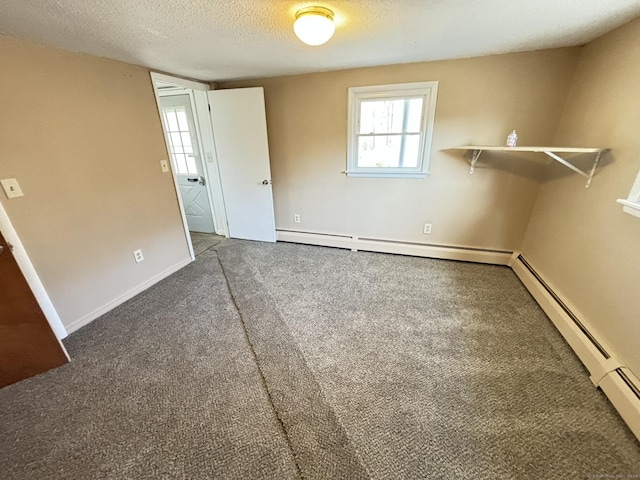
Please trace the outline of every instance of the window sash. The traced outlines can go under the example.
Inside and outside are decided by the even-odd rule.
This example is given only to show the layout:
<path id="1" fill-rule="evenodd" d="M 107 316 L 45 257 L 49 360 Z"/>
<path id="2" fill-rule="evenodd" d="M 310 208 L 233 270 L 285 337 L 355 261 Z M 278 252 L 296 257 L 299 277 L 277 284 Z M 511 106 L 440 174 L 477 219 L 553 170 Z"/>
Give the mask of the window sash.
<path id="1" fill-rule="evenodd" d="M 424 82 L 413 84 L 404 84 L 349 88 L 349 144 L 347 164 L 347 174 L 355 176 L 378 176 L 417 177 L 424 178 L 427 174 L 428 161 L 435 111 L 435 103 L 437 92 L 437 82 Z M 391 131 L 380 131 L 361 133 L 362 103 L 376 101 L 395 101 L 404 99 L 405 103 L 403 114 L 402 131 L 398 133 L 397 128 L 390 128 Z M 402 147 L 398 152 L 396 158 L 379 162 L 379 166 L 372 166 L 370 162 L 362 162 L 360 156 L 361 138 L 397 137 L 401 139 Z M 416 131 L 408 128 L 407 118 L 409 101 L 417 98 L 422 99 L 422 107 L 420 113 L 420 130 Z M 406 145 L 409 138 L 419 136 L 417 153 L 414 161 L 409 161 L 405 154 Z"/>
<path id="2" fill-rule="evenodd" d="M 363 134 L 357 135 L 357 143 L 356 147 L 358 152 L 358 156 L 356 160 L 356 165 L 358 169 L 367 168 L 400 168 L 404 169 L 413 168 L 420 168 L 420 151 L 422 136 L 420 132 L 415 133 L 385 134 Z M 395 166 L 383 167 L 368 167 L 360 163 L 362 151 L 360 149 L 361 143 L 360 138 L 379 138 L 383 139 L 394 138 L 399 138 L 400 142 L 398 146 L 397 151 L 393 158 L 389 157 L 389 162 Z M 417 148 L 413 148 L 415 155 L 411 158 L 415 158 L 415 162 L 407 162 L 406 154 L 412 150 L 411 139 L 417 137 L 418 141 Z M 407 165 L 404 163 L 415 163 L 415 165 Z"/>
<path id="3" fill-rule="evenodd" d="M 403 170 L 414 170 L 419 171 L 422 169 L 423 157 L 423 133 L 425 126 L 425 110 L 428 105 L 428 100 L 424 94 L 422 95 L 397 95 L 382 97 L 377 96 L 370 98 L 365 97 L 358 100 L 357 105 L 357 129 L 355 134 L 356 140 L 354 147 L 356 150 L 355 155 L 355 167 L 359 170 L 367 170 L 378 171 L 402 169 Z M 361 129 L 362 109 L 362 104 L 368 101 L 395 101 L 400 100 L 404 101 L 402 128 L 401 132 L 360 133 L 356 133 Z M 382 167 L 378 167 L 364 166 L 360 165 L 360 154 L 359 146 L 361 137 L 389 137 L 396 136 L 401 137 L 401 142 L 396 161 L 396 166 Z M 422 107 L 420 115 L 420 129 L 416 131 L 407 130 L 408 120 L 408 112 L 409 100 L 422 99 Z M 416 166 L 404 166 L 405 158 L 406 140 L 408 136 L 413 136 L 418 134 L 420 137 L 416 161 Z"/>

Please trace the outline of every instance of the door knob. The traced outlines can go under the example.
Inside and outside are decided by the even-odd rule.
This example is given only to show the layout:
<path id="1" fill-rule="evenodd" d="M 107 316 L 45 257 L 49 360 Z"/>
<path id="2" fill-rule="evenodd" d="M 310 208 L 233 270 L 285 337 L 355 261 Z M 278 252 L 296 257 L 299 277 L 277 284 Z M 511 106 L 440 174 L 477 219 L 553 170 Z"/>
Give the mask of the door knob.
<path id="1" fill-rule="evenodd" d="M 272 182 L 266 179 L 262 181 L 263 186 L 264 185 L 268 185 L 272 183 Z"/>
<path id="2" fill-rule="evenodd" d="M 0 245 L 0 253 L 1 255 L 4 251 L 4 246 Z"/>
<path id="3" fill-rule="evenodd" d="M 188 178 L 187 177 L 187 181 L 194 183 L 198 181 L 199 185 L 203 186 L 206 184 L 205 180 L 203 176 L 198 176 L 200 177 Z"/>

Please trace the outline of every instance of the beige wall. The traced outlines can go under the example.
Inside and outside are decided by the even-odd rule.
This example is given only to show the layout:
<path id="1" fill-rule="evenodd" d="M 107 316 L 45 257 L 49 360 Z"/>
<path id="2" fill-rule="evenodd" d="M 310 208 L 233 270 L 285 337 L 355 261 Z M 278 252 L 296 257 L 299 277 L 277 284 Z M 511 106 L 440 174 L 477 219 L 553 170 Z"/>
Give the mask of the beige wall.
<path id="1" fill-rule="evenodd" d="M 548 143 L 553 139 L 564 100 L 573 75 L 579 49 L 560 49 L 537 52 L 447 61 L 389 66 L 265 79 L 219 83 L 220 88 L 263 86 L 265 90 L 277 228 L 311 232 L 356 235 L 362 237 L 500 249 L 519 248 L 536 197 L 540 165 L 528 161 L 514 162 L 507 158 L 488 154 L 473 176 L 469 174 L 469 166 L 462 153 L 444 149 L 465 144 L 502 144 L 511 130 L 517 127 L 525 143 Z M 346 167 L 347 119 L 347 87 L 432 80 L 440 81 L 430 166 L 431 175 L 426 179 L 392 179 L 348 178 L 342 173 Z M 425 222 L 433 223 L 433 234 L 428 236 L 421 233 Z M 300 213 L 302 220 L 299 225 L 293 223 L 293 213 Z"/>
<path id="2" fill-rule="evenodd" d="M 148 71 L 143 68 L 90 56 L 61 51 L 0 36 L 0 84 L 4 110 L 0 118 L 0 178 L 17 178 L 26 196 L 9 201 L 2 192 L 0 198 L 64 324 L 69 325 L 189 257 L 171 175 L 161 173 L 159 161 L 167 155 Z M 137 265 L 133 259 L 132 250 L 143 249 L 145 261 Z"/>
<path id="3" fill-rule="evenodd" d="M 552 167 L 549 177 L 542 187 L 523 246 L 525 253 L 532 263 L 563 296 L 625 365 L 630 367 L 636 375 L 640 374 L 640 294 L 640 219 L 622 212 L 622 206 L 614 202 L 618 198 L 626 198 L 640 167 L 640 91 L 638 84 L 640 73 L 640 20 L 636 20 L 584 47 L 556 139 L 557 145 L 611 147 L 612 151 L 596 174 L 589 190 L 584 189 L 584 179 L 559 167 Z"/>

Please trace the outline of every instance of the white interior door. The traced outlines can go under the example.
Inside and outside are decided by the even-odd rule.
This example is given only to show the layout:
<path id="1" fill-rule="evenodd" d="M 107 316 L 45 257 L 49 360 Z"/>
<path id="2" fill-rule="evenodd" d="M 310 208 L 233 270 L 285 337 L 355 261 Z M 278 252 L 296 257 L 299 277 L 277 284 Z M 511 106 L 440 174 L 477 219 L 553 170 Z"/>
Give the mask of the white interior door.
<path id="1" fill-rule="evenodd" d="M 265 109 L 263 88 L 253 88 L 208 91 L 211 112 L 211 117 L 222 185 L 230 237 L 244 239 L 272 242 L 276 239 Z"/>
<path id="2" fill-rule="evenodd" d="M 164 121 L 165 134 L 168 140 L 172 162 L 184 208 L 186 218 L 189 230 L 193 232 L 214 233 L 214 226 L 210 200 L 206 183 L 192 110 L 190 98 L 188 94 L 160 96 L 161 109 Z"/>

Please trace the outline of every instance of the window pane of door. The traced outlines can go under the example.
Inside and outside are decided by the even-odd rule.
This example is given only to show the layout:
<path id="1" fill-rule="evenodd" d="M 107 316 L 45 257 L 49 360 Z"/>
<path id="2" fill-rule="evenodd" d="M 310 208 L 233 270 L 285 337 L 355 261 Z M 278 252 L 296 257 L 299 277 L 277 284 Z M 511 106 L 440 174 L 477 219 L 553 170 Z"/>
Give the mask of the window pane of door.
<path id="1" fill-rule="evenodd" d="M 189 174 L 193 175 L 197 174 L 197 168 L 195 158 L 193 154 L 188 154 L 187 156 L 186 154 L 187 164 L 187 169 L 189 173 Z"/>
<path id="2" fill-rule="evenodd" d="M 187 114 L 183 107 L 177 107 L 175 108 L 164 108 L 163 113 L 165 120 L 169 142 L 170 152 L 174 160 L 177 175 L 197 175 L 198 173 L 194 149 L 191 136 Z"/>
<path id="3" fill-rule="evenodd" d="M 175 129 L 177 130 L 184 131 L 188 131 L 189 127 L 187 119 L 186 112 L 184 109 L 181 108 L 177 110 L 176 115 L 177 113 L 178 128 Z"/>
<path id="4" fill-rule="evenodd" d="M 174 131 L 178 130 L 178 124 L 176 116 L 175 109 L 165 109 L 164 111 L 165 117 L 169 131 Z"/>

